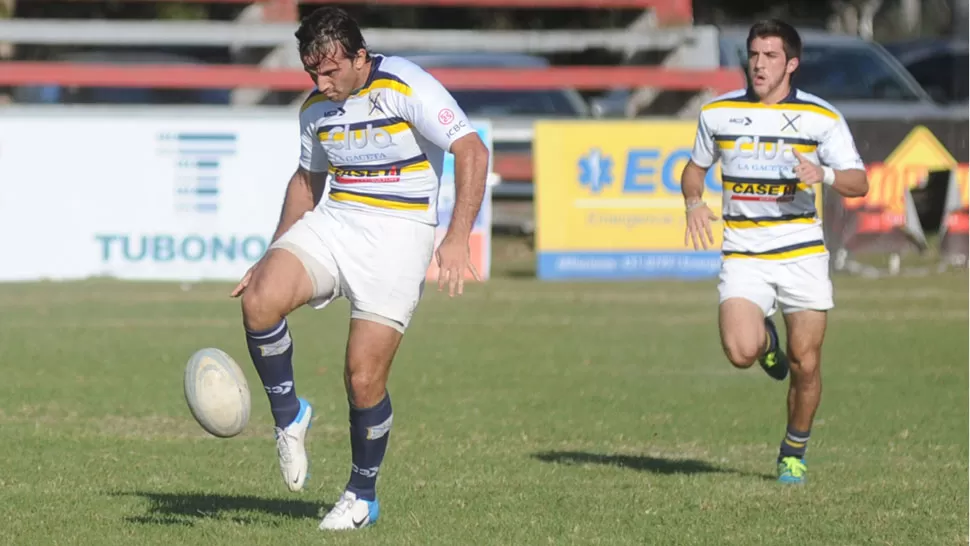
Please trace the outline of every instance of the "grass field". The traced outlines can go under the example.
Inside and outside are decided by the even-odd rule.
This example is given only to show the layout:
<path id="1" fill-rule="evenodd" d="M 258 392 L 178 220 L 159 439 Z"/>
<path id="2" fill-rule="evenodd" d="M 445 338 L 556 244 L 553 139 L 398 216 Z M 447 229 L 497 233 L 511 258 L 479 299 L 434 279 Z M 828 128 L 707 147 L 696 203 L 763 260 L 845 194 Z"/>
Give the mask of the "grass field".
<path id="1" fill-rule="evenodd" d="M 323 313 L 302 309 L 292 316 L 299 393 L 315 404 L 318 413 L 308 442 L 313 476 L 304 493 L 289 494 L 279 477 L 268 406 L 245 350 L 237 302 L 228 298 L 229 285 L 128 284 L 106 281 L 60 284 L 0 285 L 0 353 L 4 372 L 0 392 L 0 503 L 0 543 L 17 545 L 270 544 L 479 544 L 944 545 L 968 542 L 968 280 L 964 272 L 918 278 L 864 279 L 840 277 L 823 360 L 824 394 L 808 453 L 810 484 L 798 489 L 775 484 L 773 461 L 784 430 L 785 387 L 757 369 L 734 371 L 722 356 L 716 332 L 714 283 L 546 284 L 516 274 L 471 287 L 461 300 L 428 291 L 396 361 L 390 384 L 396 419 L 378 488 L 383 511 L 379 525 L 356 534 L 332 535 L 316 531 L 321 510 L 334 502 L 349 473 L 347 413 L 340 375 L 348 309 L 345 300 Z M 219 346 L 234 355 L 247 372 L 253 392 L 253 418 L 244 434 L 229 440 L 209 438 L 192 419 L 182 397 L 182 371 L 189 354 L 203 346 Z M 521 273 L 530 256 L 519 255 L 499 266 Z"/>

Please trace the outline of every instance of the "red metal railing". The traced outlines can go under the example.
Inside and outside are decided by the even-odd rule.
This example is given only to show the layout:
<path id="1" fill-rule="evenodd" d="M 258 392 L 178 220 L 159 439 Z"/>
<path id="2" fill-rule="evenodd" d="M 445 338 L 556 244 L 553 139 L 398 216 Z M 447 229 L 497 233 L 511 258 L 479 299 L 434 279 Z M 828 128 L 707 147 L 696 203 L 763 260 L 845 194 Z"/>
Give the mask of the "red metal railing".
<path id="1" fill-rule="evenodd" d="M 271 6 L 275 11 L 295 13 L 295 6 L 302 4 L 310 5 L 317 4 L 339 3 L 411 6 L 520 8 L 524 9 L 547 8 L 597 9 L 652 9 L 661 23 L 691 23 L 692 17 L 692 0 L 505 0 L 114 0 L 115 2 L 132 3 L 162 3 L 169 2 L 223 4 L 250 4 L 257 3 Z M 30 0 L 34 2 L 39 2 L 44 0 Z M 104 0 L 86 0 L 91 2 Z"/>
<path id="2" fill-rule="evenodd" d="M 125 65 L 76 63 L 0 61 L 0 85 L 16 86 L 49 84 L 71 86 L 182 88 L 256 88 L 283 91 L 299 91 L 309 89 L 313 83 L 303 71 L 291 69 L 266 70 L 255 66 L 218 65 Z M 542 69 L 500 68 L 490 69 L 442 68 L 428 70 L 450 89 L 497 89 L 516 90 L 570 88 L 582 90 L 598 90 L 614 88 L 650 87 L 689 91 L 709 89 L 719 93 L 744 86 L 744 78 L 740 71 L 727 69 L 693 70 L 652 67 L 551 67 Z"/>

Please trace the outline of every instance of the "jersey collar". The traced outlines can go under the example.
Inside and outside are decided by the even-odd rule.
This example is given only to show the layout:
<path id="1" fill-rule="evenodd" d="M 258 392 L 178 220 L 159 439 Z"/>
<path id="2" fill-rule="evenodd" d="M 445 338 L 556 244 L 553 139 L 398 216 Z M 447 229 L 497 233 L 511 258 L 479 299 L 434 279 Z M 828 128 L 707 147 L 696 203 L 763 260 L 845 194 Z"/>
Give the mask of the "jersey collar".
<path id="1" fill-rule="evenodd" d="M 793 103 L 799 102 L 797 98 L 797 87 L 791 86 L 789 94 L 779 101 L 778 104 Z M 757 103 L 761 101 L 757 96 L 753 88 L 754 87 L 747 87 L 743 100 L 747 102 Z"/>
<path id="2" fill-rule="evenodd" d="M 369 87 L 375 78 L 379 69 L 379 67 L 384 58 L 383 55 L 377 54 L 371 56 L 371 65 L 368 77 L 362 87 L 354 90 L 350 95 L 351 97 L 358 94 Z"/>

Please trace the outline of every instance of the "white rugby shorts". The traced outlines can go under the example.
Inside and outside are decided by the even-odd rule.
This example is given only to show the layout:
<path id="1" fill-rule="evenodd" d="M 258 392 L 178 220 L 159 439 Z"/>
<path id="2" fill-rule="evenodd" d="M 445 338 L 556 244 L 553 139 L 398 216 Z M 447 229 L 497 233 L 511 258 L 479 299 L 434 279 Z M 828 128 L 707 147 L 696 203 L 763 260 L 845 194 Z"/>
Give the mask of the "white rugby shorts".
<path id="1" fill-rule="evenodd" d="M 719 276 L 718 290 L 720 303 L 732 298 L 741 298 L 751 301 L 760 307 L 766 316 L 772 316 L 779 306 L 784 315 L 803 310 L 825 311 L 834 308 L 833 289 L 829 273 L 829 255 L 826 253 L 783 262 L 751 258 L 727 258 L 723 260 Z"/>
<path id="2" fill-rule="evenodd" d="M 426 276 L 434 250 L 435 238 L 434 226 L 406 219 L 319 206 L 308 212 L 270 247 L 289 250 L 301 260 L 314 285 L 314 295 L 307 305 L 320 310 L 341 296 L 351 301 L 351 317 L 375 320 L 375 315 L 390 320 L 391 324 L 377 320 L 403 332 L 407 327 L 422 295 Z"/>

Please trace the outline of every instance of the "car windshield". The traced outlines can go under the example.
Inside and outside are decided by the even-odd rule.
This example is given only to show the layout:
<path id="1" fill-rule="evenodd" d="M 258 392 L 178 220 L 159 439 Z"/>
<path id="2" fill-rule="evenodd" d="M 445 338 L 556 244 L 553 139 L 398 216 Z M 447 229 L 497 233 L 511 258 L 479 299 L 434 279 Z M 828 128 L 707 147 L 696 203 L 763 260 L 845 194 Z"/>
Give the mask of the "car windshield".
<path id="1" fill-rule="evenodd" d="M 795 84 L 800 89 L 832 101 L 878 99 L 901 101 L 916 101 L 920 99 L 884 59 L 870 48 L 859 47 L 815 46 L 806 46 L 803 51 L 798 72 L 796 73 Z"/>
<path id="2" fill-rule="evenodd" d="M 462 109 L 470 116 L 509 116 L 522 115 L 575 117 L 578 113 L 575 105 L 570 102 L 563 93 L 554 90 L 542 91 L 452 90 L 451 93 Z"/>

